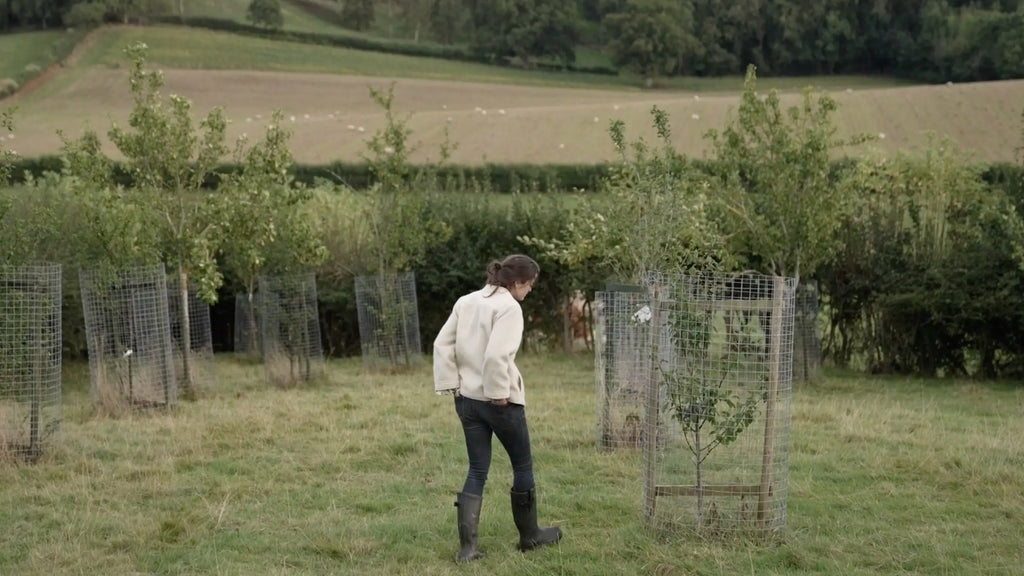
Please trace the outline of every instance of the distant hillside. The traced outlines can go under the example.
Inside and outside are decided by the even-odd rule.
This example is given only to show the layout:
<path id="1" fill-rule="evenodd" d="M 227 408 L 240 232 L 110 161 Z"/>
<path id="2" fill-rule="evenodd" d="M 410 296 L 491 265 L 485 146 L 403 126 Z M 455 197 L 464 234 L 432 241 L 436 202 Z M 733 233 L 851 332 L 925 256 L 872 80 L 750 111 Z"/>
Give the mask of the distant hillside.
<path id="1" fill-rule="evenodd" d="M 843 0 L 646 0 L 639 2 L 592 0 L 424 0 L 345 2 L 297 0 L 316 9 L 299 9 L 297 3 L 281 0 L 285 30 L 338 32 L 347 27 L 378 39 L 465 47 L 477 58 L 493 62 L 511 61 L 531 65 L 546 62 L 572 63 L 582 46 L 597 49 L 616 68 L 632 70 L 645 78 L 741 74 L 749 62 L 757 65 L 765 77 L 846 74 L 884 74 L 931 82 L 1024 79 L 1024 13 L 1018 0 L 872 0 L 866 3 Z M 155 16 L 153 3 L 68 0 L 61 2 L 9 2 L 0 15 L 0 30 L 58 28 L 62 23 L 81 28 L 103 18 L 106 22 L 145 23 Z M 244 23 L 248 3 L 237 0 L 188 0 L 163 5 L 173 16 L 217 18 Z"/>
<path id="2" fill-rule="evenodd" d="M 597 88 L 573 88 L 544 85 L 550 75 L 510 75 L 481 66 L 375 55 L 340 50 L 244 40 L 207 33 L 180 37 L 181 30 L 121 29 L 102 35 L 76 65 L 60 72 L 35 92 L 9 103 L 17 106 L 17 132 L 7 145 L 28 157 L 58 152 L 58 129 L 75 136 L 86 125 L 105 133 L 113 121 L 125 122 L 130 104 L 125 75 L 117 52 L 133 36 L 145 37 L 152 47 L 153 61 L 166 72 L 165 94 L 178 93 L 191 99 L 199 112 L 222 105 L 233 122 L 230 134 L 256 137 L 274 109 L 282 109 L 293 132 L 292 148 L 298 162 L 313 163 L 360 159 L 366 138 L 381 125 L 382 116 L 368 96 L 368 87 L 396 82 L 396 103 L 400 111 L 412 113 L 413 140 L 422 142 L 416 160 L 434 159 L 446 125 L 457 147 L 454 163 L 560 163 L 599 162 L 613 158 L 606 128 L 613 117 L 626 121 L 628 136 L 650 135 L 648 111 L 655 104 L 671 113 L 678 150 L 695 157 L 703 154 L 705 131 L 720 127 L 737 102 L 740 79 L 725 93 L 666 92 Z M 878 135 L 875 147 L 887 152 L 923 145 L 929 132 L 947 135 L 984 161 L 1011 161 L 1020 139 L 1024 81 L 901 87 L 861 87 L 854 78 L 846 89 L 832 79 L 830 86 L 841 107 L 835 118 L 843 134 L 860 132 Z M 233 70 L 180 70 L 166 65 L 188 63 L 218 68 L 239 67 L 236 50 L 271 71 Z M 783 101 L 794 104 L 800 96 L 791 90 Z M 444 79 L 403 77 L 417 74 L 436 75 Z M 502 83 L 488 83 L 489 74 Z"/>

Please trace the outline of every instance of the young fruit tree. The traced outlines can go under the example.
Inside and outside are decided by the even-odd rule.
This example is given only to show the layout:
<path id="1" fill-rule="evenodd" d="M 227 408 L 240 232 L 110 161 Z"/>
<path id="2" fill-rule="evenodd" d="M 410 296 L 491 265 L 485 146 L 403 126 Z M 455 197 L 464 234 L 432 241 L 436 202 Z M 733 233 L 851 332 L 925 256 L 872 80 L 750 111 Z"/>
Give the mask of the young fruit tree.
<path id="1" fill-rule="evenodd" d="M 602 186 L 609 194 L 596 200 L 585 198 L 559 238 L 521 238 L 525 243 L 536 246 L 549 256 L 572 267 L 586 262 L 601 269 L 609 277 L 623 282 L 640 283 L 654 275 L 714 269 L 733 260 L 726 250 L 725 236 L 710 213 L 714 195 L 709 180 L 673 148 L 669 114 L 656 106 L 649 112 L 660 144 L 654 147 L 643 139 L 627 142 L 625 122 L 614 120 L 609 129 L 612 143 L 619 157 Z"/>
<path id="2" fill-rule="evenodd" d="M 732 236 L 735 253 L 750 255 L 752 265 L 760 264 L 766 273 L 797 278 L 814 273 L 818 266 L 832 256 L 837 248 L 836 233 L 852 198 L 850 189 L 834 185 L 830 178 L 834 156 L 838 148 L 867 140 L 864 135 L 845 140 L 837 138 L 833 115 L 839 105 L 827 94 L 804 93 L 801 105 L 784 110 L 777 90 L 762 95 L 757 91 L 755 67 L 749 66 L 746 74 L 739 107 L 722 131 L 710 130 L 706 136 L 714 149 L 717 184 L 723 193 L 719 198 L 728 229 L 737 231 Z"/>
<path id="3" fill-rule="evenodd" d="M 268 272 L 281 273 L 305 272 L 319 265 L 326 256 L 326 250 L 313 224 L 314 220 L 301 211 L 312 196 L 314 191 L 295 183 L 290 173 L 293 161 L 288 145 L 290 133 L 283 125 L 283 114 L 275 111 L 262 139 L 245 150 L 238 148 L 236 162 L 242 166 L 240 171 L 226 176 L 218 188 L 225 227 L 220 248 L 219 258 L 225 272 L 239 281 L 245 289 L 244 311 L 248 317 L 247 326 L 257 328 L 255 295 L 260 276 Z M 255 348 L 260 340 L 254 336 L 246 342 Z M 246 352 L 257 353 L 253 349 Z"/>
<path id="4" fill-rule="evenodd" d="M 367 229 L 369 258 L 375 269 L 375 277 L 356 279 L 357 300 L 360 311 L 360 337 L 365 361 L 372 362 L 375 355 L 385 359 L 389 369 L 409 366 L 415 357 L 419 356 L 418 312 L 414 296 L 414 277 L 407 272 L 434 246 L 447 240 L 451 233 L 450 227 L 430 209 L 430 198 L 436 187 L 429 170 L 415 170 L 409 163 L 409 158 L 416 148 L 409 140 L 411 133 L 406 119 L 396 118 L 394 108 L 394 84 L 386 92 L 372 87 L 369 95 L 384 111 L 385 125 L 372 136 L 366 144 L 368 153 L 363 156 L 376 180 L 367 192 L 363 222 Z M 440 148 L 440 163 L 447 161 L 451 149 L 447 139 Z"/>
<path id="5" fill-rule="evenodd" d="M 156 215 L 163 259 L 176 273 L 182 302 L 179 319 L 182 333 L 183 395 L 189 397 L 195 394 L 191 361 L 188 295 L 190 284 L 194 285 L 200 298 L 209 303 L 215 302 L 222 278 L 215 259 L 221 232 L 225 227 L 218 197 L 202 189 L 229 151 L 226 142 L 227 120 L 221 108 L 213 108 L 196 128 L 193 122 L 191 101 L 173 94 L 164 102 L 159 90 L 164 85 L 161 72 L 146 70 L 147 45 L 135 42 L 124 50 L 131 63 L 129 82 L 134 105 L 126 129 L 116 124 L 107 133 L 125 159 L 124 166 L 132 178 L 134 194 Z"/>

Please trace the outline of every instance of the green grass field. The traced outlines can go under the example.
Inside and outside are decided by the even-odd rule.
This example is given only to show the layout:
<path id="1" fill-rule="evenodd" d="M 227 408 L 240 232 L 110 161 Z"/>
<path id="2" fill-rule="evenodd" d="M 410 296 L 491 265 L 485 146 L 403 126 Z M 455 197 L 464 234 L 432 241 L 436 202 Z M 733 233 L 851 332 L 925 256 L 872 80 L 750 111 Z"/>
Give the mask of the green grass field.
<path id="1" fill-rule="evenodd" d="M 480 532 L 486 559 L 464 567 L 453 563 L 457 540 L 452 494 L 460 488 L 466 466 L 461 433 L 448 399 L 433 395 L 429 365 L 407 376 L 364 375 L 358 358 L 328 362 L 326 381 L 307 388 L 283 389 L 266 386 L 261 366 L 217 356 L 217 383 L 203 383 L 199 401 L 181 404 L 175 411 L 114 418 L 93 415 L 84 364 L 65 366 L 64 424 L 58 446 L 35 465 L 0 465 L 0 574 L 38 575 L 69 574 L 415 574 L 733 575 L 1018 574 L 1024 558 L 1019 536 L 1024 532 L 1024 449 L 1019 439 L 1024 389 L 999 384 L 868 377 L 830 373 L 823 383 L 797 385 L 794 393 L 787 530 L 780 541 L 769 545 L 741 539 L 699 539 L 643 530 L 640 518 L 640 458 L 634 451 L 602 452 L 595 447 L 592 361 L 587 356 L 526 356 L 523 360 L 542 521 L 561 525 L 567 534 L 560 545 L 523 555 L 514 550 L 515 534 L 508 509 L 509 465 L 498 450 L 486 490 Z"/>
<path id="2" fill-rule="evenodd" d="M 0 79 L 5 78 L 17 79 L 24 74 L 27 66 L 34 65 L 40 69 L 44 69 L 55 61 L 52 51 L 54 47 L 67 33 L 61 30 L 52 30 L 48 31 L 28 32 L 6 34 L 0 34 L 0 54 L 4 54 L 0 61 Z"/>
<path id="3" fill-rule="evenodd" d="M 154 26 L 150 27 L 115 27 L 104 31 L 80 62 L 81 68 L 125 66 L 122 49 L 136 40 L 145 42 L 150 48 L 149 56 L 153 65 L 170 68 L 196 70 L 248 70 L 434 79 L 464 82 L 483 82 L 538 86 L 640 91 L 640 80 L 626 75 L 617 77 L 595 74 L 557 72 L 521 69 L 431 58 L 423 58 L 271 40 L 176 26 Z M 823 88 L 869 88 L 907 86 L 908 82 L 892 78 L 864 76 L 837 76 L 826 78 L 764 78 L 764 89 L 798 90 L 810 85 L 817 85 Z M 668 79 L 664 82 L 666 89 L 707 92 L 737 92 L 743 78 L 734 77 Z"/>
<path id="4" fill-rule="evenodd" d="M 284 0 L 281 4 L 284 31 L 324 34 L 343 36 L 369 36 L 339 26 L 336 22 L 312 13 L 296 2 Z M 192 0 L 186 4 L 186 16 L 224 19 L 244 24 L 252 24 L 245 18 L 250 0 Z M 324 14 L 330 11 L 337 13 L 342 4 L 334 2 L 323 3 Z"/>
<path id="5" fill-rule="evenodd" d="M 332 0 L 282 0 L 281 5 L 283 20 L 282 30 L 289 32 L 300 32 L 352 37 L 384 39 L 395 42 L 414 43 L 414 38 L 410 31 L 401 28 L 400 17 L 389 17 L 387 10 L 377 8 L 370 30 L 363 32 L 354 31 L 341 25 L 340 12 L 343 4 Z M 246 17 L 249 0 L 193 0 L 186 5 L 186 16 L 224 19 L 244 24 L 251 24 Z"/>

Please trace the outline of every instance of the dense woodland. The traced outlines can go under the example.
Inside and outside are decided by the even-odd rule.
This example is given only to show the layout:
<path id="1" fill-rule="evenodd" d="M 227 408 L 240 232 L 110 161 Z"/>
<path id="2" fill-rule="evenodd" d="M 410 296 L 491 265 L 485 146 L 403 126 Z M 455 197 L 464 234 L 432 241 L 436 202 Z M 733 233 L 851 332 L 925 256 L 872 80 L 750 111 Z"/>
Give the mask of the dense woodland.
<path id="1" fill-rule="evenodd" d="M 524 66 L 555 63 L 572 64 L 580 46 L 602 51 L 616 69 L 633 71 L 653 80 L 660 76 L 741 74 L 748 63 L 757 65 L 760 75 L 811 75 L 849 73 L 882 73 L 935 82 L 1024 78 L 1024 3 L 1020 0 L 383 0 L 253 0 L 247 16 L 254 26 L 273 29 L 282 27 L 280 1 L 307 9 L 346 28 L 370 33 L 396 41 L 464 47 L 467 54 L 482 60 Z M 160 16 L 189 17 L 189 0 L 7 0 L 0 8 L 0 28 L 4 31 L 94 23 L 98 21 L 137 21 Z"/>

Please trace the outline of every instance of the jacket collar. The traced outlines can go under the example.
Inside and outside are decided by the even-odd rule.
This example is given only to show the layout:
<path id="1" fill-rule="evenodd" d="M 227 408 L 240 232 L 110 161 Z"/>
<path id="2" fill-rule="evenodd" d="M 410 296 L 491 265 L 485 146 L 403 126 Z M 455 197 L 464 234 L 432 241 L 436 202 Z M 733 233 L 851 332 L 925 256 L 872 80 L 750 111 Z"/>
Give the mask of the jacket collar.
<path id="1" fill-rule="evenodd" d="M 503 287 L 489 284 L 485 284 L 481 291 L 485 292 L 485 296 L 496 295 L 511 294 L 509 290 Z"/>

